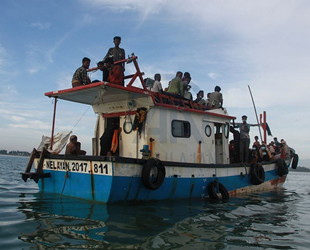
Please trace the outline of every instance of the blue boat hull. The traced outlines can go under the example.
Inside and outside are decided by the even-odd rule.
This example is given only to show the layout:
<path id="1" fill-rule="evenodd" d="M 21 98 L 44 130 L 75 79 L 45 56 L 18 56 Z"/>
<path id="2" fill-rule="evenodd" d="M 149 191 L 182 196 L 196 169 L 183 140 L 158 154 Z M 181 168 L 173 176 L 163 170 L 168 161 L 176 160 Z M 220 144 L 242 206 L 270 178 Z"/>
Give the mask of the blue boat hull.
<path id="1" fill-rule="evenodd" d="M 215 180 L 223 185 L 227 190 L 231 197 L 240 193 L 263 191 L 272 189 L 280 186 L 285 182 L 286 176 L 279 177 L 276 163 L 270 163 L 262 164 L 265 175 L 265 181 L 259 185 L 255 185 L 251 184 L 249 171 L 251 166 L 237 165 L 194 164 L 163 162 L 166 171 L 166 175 L 162 184 L 156 190 L 152 190 L 146 187 L 141 180 L 141 172 L 143 168 L 143 161 L 135 161 L 132 159 L 109 159 L 85 159 L 81 160 L 80 158 L 67 160 L 66 168 L 60 166 L 59 161 L 63 160 L 55 159 L 46 159 L 44 163 L 43 172 L 50 173 L 50 178 L 44 178 L 39 180 L 38 184 L 41 192 L 46 193 L 55 193 L 67 196 L 104 203 L 112 203 L 126 201 L 139 201 L 162 200 L 197 198 L 202 199 L 209 196 L 208 191 L 208 186 Z M 90 166 L 80 171 L 76 171 L 68 166 L 78 161 L 83 163 L 79 165 Z M 99 164 L 107 169 L 101 171 L 95 170 L 94 166 L 98 166 Z"/>

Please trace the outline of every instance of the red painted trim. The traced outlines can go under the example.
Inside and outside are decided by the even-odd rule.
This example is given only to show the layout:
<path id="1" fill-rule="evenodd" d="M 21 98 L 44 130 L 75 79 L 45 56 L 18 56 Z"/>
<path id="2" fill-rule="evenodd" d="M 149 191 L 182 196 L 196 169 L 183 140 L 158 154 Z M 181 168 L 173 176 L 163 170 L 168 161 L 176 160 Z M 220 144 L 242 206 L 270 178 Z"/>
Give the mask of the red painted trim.
<path id="1" fill-rule="evenodd" d="M 69 93 L 73 93 L 82 90 L 87 89 L 91 89 L 100 86 L 104 85 L 118 89 L 129 91 L 141 94 L 150 94 L 150 92 L 136 87 L 130 86 L 132 87 L 126 87 L 110 83 L 106 82 L 96 82 L 98 83 L 93 83 L 86 85 L 76 87 L 68 89 L 48 92 L 45 93 L 45 96 L 52 97 L 56 97 L 62 94 Z"/>
<path id="2" fill-rule="evenodd" d="M 125 112 L 109 113 L 106 114 L 104 113 L 101 114 L 103 118 L 119 117 L 120 116 L 132 115 L 136 114 L 136 111 L 127 111 L 129 112 Z"/>
<path id="3" fill-rule="evenodd" d="M 94 67 L 94 68 L 87 69 L 87 72 L 94 71 L 94 70 L 98 70 L 99 68 L 98 67 Z"/>
<path id="4" fill-rule="evenodd" d="M 94 88 L 105 84 L 105 82 L 96 82 L 98 83 L 93 83 L 86 85 L 76 87 L 68 89 L 62 90 L 60 90 L 48 92 L 45 93 L 45 96 L 54 97 L 59 95 L 60 94 L 69 93 L 73 93 L 79 91 L 79 90 L 88 89 Z"/>

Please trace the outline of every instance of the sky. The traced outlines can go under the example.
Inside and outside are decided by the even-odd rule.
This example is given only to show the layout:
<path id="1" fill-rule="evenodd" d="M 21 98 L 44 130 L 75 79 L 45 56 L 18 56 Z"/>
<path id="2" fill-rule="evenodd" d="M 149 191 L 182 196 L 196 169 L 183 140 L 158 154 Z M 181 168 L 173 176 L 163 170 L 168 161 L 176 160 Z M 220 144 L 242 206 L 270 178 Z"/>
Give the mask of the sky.
<path id="1" fill-rule="evenodd" d="M 65 0 L 11 0 L 1 2 L 0 18 L 0 149 L 27 151 L 37 148 L 40 143 L 42 135 L 50 136 L 54 104 L 52 99 L 45 97 L 44 93 L 55 90 L 70 88 L 73 73 L 81 64 L 82 57 L 90 57 L 92 67 L 105 56 L 109 48 L 114 46 L 113 36 L 122 36 L 121 47 L 125 49 L 127 56 L 134 52 L 138 57 L 138 61 L 141 71 L 145 73 L 145 77 L 153 77 L 156 72 L 162 74 L 162 84 L 165 88 L 177 71 L 190 72 L 192 78 L 191 91 L 194 97 L 201 88 L 206 94 L 213 91 L 216 85 L 221 87 L 225 105 L 230 115 L 237 117 L 236 122 L 240 122 L 242 115 L 247 114 L 249 123 L 256 123 L 256 118 L 248 88 L 250 86 L 258 113 L 267 112 L 267 120 L 273 136 L 285 139 L 288 145 L 296 150 L 300 159 L 309 159 L 310 139 L 309 129 L 310 85 L 310 1 L 306 0 L 285 1 L 281 0 L 216 0 L 170 1 L 156 0 L 149 1 L 141 0 Z M 57 104 L 56 123 L 55 132 L 70 131 L 77 135 L 84 149 L 91 154 L 91 144 L 96 118 L 91 107 L 59 100 Z M 251 144 L 255 135 L 260 135 L 257 127 L 251 127 Z M 101 72 L 91 74 L 91 80 L 101 79 Z M 125 68 L 128 75 L 133 70 L 129 66 Z M 273 137 L 268 137 L 267 142 L 271 141 Z"/>

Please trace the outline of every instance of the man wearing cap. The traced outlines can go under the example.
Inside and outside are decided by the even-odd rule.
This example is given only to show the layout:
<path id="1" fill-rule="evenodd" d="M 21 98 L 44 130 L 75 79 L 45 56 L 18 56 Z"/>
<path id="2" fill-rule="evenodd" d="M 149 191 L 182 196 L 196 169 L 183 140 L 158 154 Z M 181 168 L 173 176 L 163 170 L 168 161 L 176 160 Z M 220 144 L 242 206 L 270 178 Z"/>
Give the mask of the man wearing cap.
<path id="1" fill-rule="evenodd" d="M 251 125 L 247 124 L 247 117 L 248 116 L 244 115 L 242 117 L 242 123 L 239 128 L 240 132 L 240 161 L 243 162 L 248 162 L 249 158 L 249 152 L 250 138 L 249 134 L 250 130 L 250 126 Z"/>
<path id="2" fill-rule="evenodd" d="M 75 135 L 71 135 L 70 138 L 70 142 L 66 147 L 65 155 L 85 155 L 87 151 L 81 150 L 81 143 L 77 141 L 77 136 Z"/>

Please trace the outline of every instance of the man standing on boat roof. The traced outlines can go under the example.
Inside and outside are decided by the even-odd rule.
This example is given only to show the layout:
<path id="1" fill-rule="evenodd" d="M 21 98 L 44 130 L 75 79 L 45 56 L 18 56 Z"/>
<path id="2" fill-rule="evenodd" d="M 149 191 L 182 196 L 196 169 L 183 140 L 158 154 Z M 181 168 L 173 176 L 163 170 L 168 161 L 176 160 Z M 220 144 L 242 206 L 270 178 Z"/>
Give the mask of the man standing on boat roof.
<path id="1" fill-rule="evenodd" d="M 90 82 L 90 80 L 87 74 L 87 69 L 89 68 L 90 64 L 90 59 L 86 57 L 85 56 L 82 60 L 82 66 L 76 70 L 73 76 L 72 81 L 72 87 L 76 87 L 89 84 Z"/>
<path id="2" fill-rule="evenodd" d="M 183 73 L 179 71 L 176 73 L 176 77 L 170 81 L 170 82 L 167 92 L 172 93 L 178 94 L 182 96 L 183 96 L 183 84 L 181 79 L 183 74 Z"/>
<path id="3" fill-rule="evenodd" d="M 247 117 L 248 116 L 244 115 L 242 117 L 242 123 L 239 127 L 240 133 L 240 161 L 243 162 L 247 162 L 249 159 L 249 152 L 250 138 L 249 134 L 250 130 L 250 126 L 247 122 Z"/>
<path id="4" fill-rule="evenodd" d="M 106 58 L 111 57 L 112 57 L 114 62 L 119 61 L 125 59 L 125 51 L 124 49 L 119 47 L 119 46 L 121 42 L 121 37 L 119 36 L 115 36 L 113 40 L 115 47 L 109 49 L 106 55 L 103 60 L 103 62 Z M 121 66 L 123 70 L 124 72 L 125 70 L 125 63 L 122 63 Z"/>

